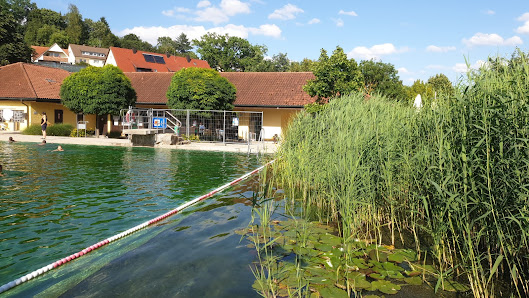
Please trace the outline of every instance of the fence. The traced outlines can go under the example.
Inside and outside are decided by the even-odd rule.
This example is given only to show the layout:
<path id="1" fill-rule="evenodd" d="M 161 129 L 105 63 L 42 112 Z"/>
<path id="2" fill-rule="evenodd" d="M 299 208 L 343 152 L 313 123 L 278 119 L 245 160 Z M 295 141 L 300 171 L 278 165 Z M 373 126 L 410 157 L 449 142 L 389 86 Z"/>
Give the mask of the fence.
<path id="1" fill-rule="evenodd" d="M 203 110 L 156 109 L 129 108 L 125 110 L 120 110 L 121 122 L 124 129 L 145 129 L 158 130 L 158 133 L 173 133 L 186 139 L 197 141 L 220 142 L 249 142 L 262 140 L 263 134 L 263 112 L 235 111 Z"/>

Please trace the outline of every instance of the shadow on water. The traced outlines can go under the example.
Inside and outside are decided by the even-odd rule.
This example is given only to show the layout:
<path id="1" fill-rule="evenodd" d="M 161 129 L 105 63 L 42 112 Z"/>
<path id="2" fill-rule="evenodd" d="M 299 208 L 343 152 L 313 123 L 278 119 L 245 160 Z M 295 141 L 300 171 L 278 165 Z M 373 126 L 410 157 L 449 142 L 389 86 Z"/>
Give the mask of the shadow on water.
<path id="1" fill-rule="evenodd" d="M 155 217 L 244 174 L 261 164 L 255 157 L 228 153 L 159 150 L 147 148 L 122 148 L 65 146 L 65 152 L 52 152 L 53 147 L 19 143 L 15 144 L 0 143 L 0 164 L 4 165 L 5 176 L 0 181 L 0 273 L 0 285 L 95 243 Z M 20 297 L 37 295 L 50 296 L 151 296 L 155 295 L 188 296 L 257 296 L 251 287 L 254 278 L 248 266 L 255 258 L 253 250 L 246 247 L 234 230 L 246 227 L 250 219 L 250 202 L 255 181 L 247 180 L 239 187 L 230 189 L 193 208 L 100 249 L 29 282 L 10 290 L 9 294 Z"/>

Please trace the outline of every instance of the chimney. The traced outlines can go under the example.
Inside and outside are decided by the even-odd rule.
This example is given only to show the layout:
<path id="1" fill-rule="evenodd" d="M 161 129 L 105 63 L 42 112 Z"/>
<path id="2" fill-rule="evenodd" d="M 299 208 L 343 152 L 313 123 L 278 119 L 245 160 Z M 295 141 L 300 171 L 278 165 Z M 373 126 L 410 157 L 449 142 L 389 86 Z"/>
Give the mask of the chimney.
<path id="1" fill-rule="evenodd" d="M 133 55 L 134 54 L 138 53 L 137 52 L 137 49 L 136 48 L 132 48 Z"/>
<path id="2" fill-rule="evenodd" d="M 186 54 L 186 56 L 185 56 L 188 63 L 192 60 L 191 59 L 189 55 L 190 54 Z"/>
<path id="3" fill-rule="evenodd" d="M 166 52 L 167 59 L 168 58 L 172 55 L 170 53 Z"/>

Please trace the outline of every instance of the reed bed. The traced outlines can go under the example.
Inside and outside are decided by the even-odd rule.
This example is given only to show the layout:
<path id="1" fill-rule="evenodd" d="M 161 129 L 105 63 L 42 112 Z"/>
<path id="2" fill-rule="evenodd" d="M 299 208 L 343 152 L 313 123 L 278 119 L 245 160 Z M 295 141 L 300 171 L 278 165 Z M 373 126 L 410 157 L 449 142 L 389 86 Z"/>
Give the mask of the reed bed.
<path id="1" fill-rule="evenodd" d="M 404 235 L 412 235 L 417 251 L 434 259 L 439 269 L 438 287 L 443 288 L 443 276 L 463 276 L 477 298 L 504 295 L 527 296 L 529 291 L 529 66 L 523 56 L 510 65 L 501 65 L 469 74 L 465 84 L 461 84 L 453 94 L 440 98 L 435 102 L 427 102 L 421 110 L 376 95 L 367 100 L 359 93 L 332 99 L 327 108 L 316 114 L 302 113 L 293 120 L 284 138 L 274 169 L 275 183 L 286 190 L 287 197 L 302 201 L 304 217 L 321 221 L 338 223 L 342 238 L 374 240 L 378 243 L 404 243 Z"/>

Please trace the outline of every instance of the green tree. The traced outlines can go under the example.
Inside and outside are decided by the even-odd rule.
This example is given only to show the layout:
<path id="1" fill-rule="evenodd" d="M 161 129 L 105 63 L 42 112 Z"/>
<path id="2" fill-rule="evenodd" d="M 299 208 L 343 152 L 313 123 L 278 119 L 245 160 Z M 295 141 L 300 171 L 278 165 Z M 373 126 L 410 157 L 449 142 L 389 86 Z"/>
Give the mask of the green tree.
<path id="1" fill-rule="evenodd" d="M 360 91 L 363 87 L 363 77 L 354 59 L 348 59 L 342 48 L 338 46 L 333 52 L 332 56 L 328 57 L 327 52 L 322 48 L 317 65 L 313 71 L 316 78 L 310 81 L 302 88 L 311 96 L 316 96 L 319 103 L 337 96 L 347 94 L 354 91 Z"/>
<path id="2" fill-rule="evenodd" d="M 429 78 L 427 83 L 431 86 L 433 90 L 437 95 L 437 96 L 444 95 L 450 95 L 454 90 L 454 88 L 452 84 L 448 78 L 443 74 L 438 74 Z"/>
<path id="3" fill-rule="evenodd" d="M 279 72 L 285 72 L 289 71 L 290 67 L 290 61 L 288 58 L 286 53 L 280 53 L 272 56 L 272 63 L 274 67 L 274 71 Z"/>
<path id="4" fill-rule="evenodd" d="M 107 21 L 106 21 L 105 17 L 101 17 L 96 23 L 90 19 L 85 19 L 84 23 L 87 29 L 88 37 L 87 45 L 97 47 L 106 48 L 117 45 L 118 37 L 114 35 L 111 31 Z"/>
<path id="5" fill-rule="evenodd" d="M 418 94 L 421 94 L 422 101 L 424 102 L 431 101 L 434 97 L 434 92 L 432 86 L 426 83 L 425 83 L 421 80 L 417 80 L 407 89 L 408 97 L 407 95 L 408 99 L 412 102 Z"/>
<path id="6" fill-rule="evenodd" d="M 107 65 L 103 67 L 95 67 L 91 66 L 72 74 L 63 81 L 60 92 L 61 100 L 62 104 L 71 110 L 76 113 L 103 115 L 109 114 L 118 115 L 121 109 L 134 105 L 136 98 L 136 92 L 132 87 L 130 81 L 119 68 L 111 65 Z"/>
<path id="7" fill-rule="evenodd" d="M 56 31 L 50 36 L 49 40 L 49 44 L 50 46 L 56 43 L 63 49 L 67 49 L 70 42 L 69 43 L 69 38 L 66 34 L 65 31 Z"/>
<path id="8" fill-rule="evenodd" d="M 262 62 L 267 51 L 266 46 L 256 45 L 252 45 L 245 39 L 237 37 L 231 37 L 227 35 L 221 35 L 214 33 L 207 33 L 201 37 L 201 40 L 193 40 L 193 44 L 197 47 L 197 51 L 201 56 L 201 58 L 207 61 L 212 68 L 222 72 L 254 70 L 258 64 Z"/>
<path id="9" fill-rule="evenodd" d="M 0 65 L 4 65 L 17 62 L 29 62 L 32 54 L 32 50 L 30 46 L 25 43 L 20 28 L 22 21 L 15 17 L 15 13 L 12 6 L 5 0 L 0 0 Z"/>
<path id="10" fill-rule="evenodd" d="M 45 46 L 49 45 L 49 40 L 42 40 L 44 35 L 50 37 L 54 32 L 64 30 L 66 26 L 65 20 L 61 14 L 49 9 L 34 9 L 28 14 L 24 36 L 24 40 L 25 40 L 27 44 L 32 45 Z M 52 31 L 46 34 L 41 30 L 46 27 L 48 31 Z"/>
<path id="11" fill-rule="evenodd" d="M 294 61 L 290 63 L 290 68 L 289 68 L 291 72 L 312 72 L 317 64 L 319 62 L 306 58 L 305 58 L 300 62 Z"/>
<path id="12" fill-rule="evenodd" d="M 176 55 L 177 51 L 176 50 L 176 45 L 175 41 L 171 39 L 172 38 L 165 36 L 167 37 L 158 37 L 157 42 L 157 46 L 156 46 L 158 54 L 159 53 L 167 53 L 171 54 Z"/>
<path id="13" fill-rule="evenodd" d="M 190 52 L 193 47 L 192 47 L 191 43 L 188 39 L 186 35 L 187 34 L 181 33 L 177 38 L 177 39 L 173 41 L 176 52 L 182 55 L 184 55 Z"/>
<path id="14" fill-rule="evenodd" d="M 359 66 L 364 78 L 364 92 L 370 94 L 373 92 L 377 92 L 393 99 L 399 99 L 406 100 L 406 94 L 403 87 L 402 81 L 399 79 L 398 72 L 392 64 L 371 60 L 365 60 L 360 62 Z"/>
<path id="15" fill-rule="evenodd" d="M 220 110 L 232 110 L 234 106 L 233 103 L 236 98 L 236 91 L 235 86 L 213 69 L 193 68 L 184 68 L 174 74 L 167 92 L 168 106 L 174 109 Z"/>
<path id="16" fill-rule="evenodd" d="M 155 50 L 153 46 L 149 43 L 142 40 L 136 35 L 131 33 L 124 36 L 119 40 L 120 47 L 129 49 L 133 49 L 133 48 L 138 50 L 150 52 L 154 52 Z"/>
<path id="17" fill-rule="evenodd" d="M 68 13 L 65 15 L 66 25 L 65 31 L 71 43 L 76 44 L 84 44 L 88 40 L 88 36 L 87 29 L 85 25 L 81 14 L 76 6 L 72 4 L 69 4 Z"/>

